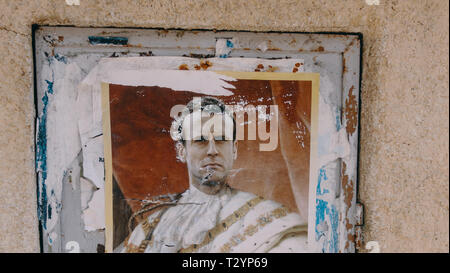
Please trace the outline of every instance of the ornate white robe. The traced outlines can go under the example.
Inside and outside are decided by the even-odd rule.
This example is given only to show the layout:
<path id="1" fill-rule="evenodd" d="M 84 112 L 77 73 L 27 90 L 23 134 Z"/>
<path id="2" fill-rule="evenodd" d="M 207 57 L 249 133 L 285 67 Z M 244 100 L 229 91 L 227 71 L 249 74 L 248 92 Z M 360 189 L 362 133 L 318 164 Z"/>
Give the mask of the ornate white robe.
<path id="1" fill-rule="evenodd" d="M 193 186 L 182 195 L 176 206 L 168 208 L 162 216 L 157 212 L 149 216 L 135 228 L 124 244 L 122 252 L 201 252 L 289 252 L 307 252 L 307 223 L 296 213 L 289 212 L 287 208 L 276 202 L 264 199 L 253 194 L 236 190 L 226 187 L 215 195 L 208 195 L 198 190 Z M 150 232 L 152 232 L 151 240 L 146 240 Z"/>

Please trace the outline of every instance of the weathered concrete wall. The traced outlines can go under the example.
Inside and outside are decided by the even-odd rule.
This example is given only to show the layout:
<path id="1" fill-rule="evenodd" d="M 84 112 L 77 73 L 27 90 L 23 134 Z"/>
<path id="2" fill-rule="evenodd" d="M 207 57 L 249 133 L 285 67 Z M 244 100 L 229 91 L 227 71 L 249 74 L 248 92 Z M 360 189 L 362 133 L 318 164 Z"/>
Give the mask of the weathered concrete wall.
<path id="1" fill-rule="evenodd" d="M 298 1 L 286 0 L 210 1 L 206 0 L 124 1 L 81 0 L 81 6 L 67 6 L 64 0 L 0 0 L 0 125 L 0 252 L 28 252 L 39 251 L 36 211 L 36 184 L 34 172 L 34 113 L 31 24 L 91 26 L 185 28 L 267 31 L 334 31 L 361 32 L 364 36 L 361 124 L 359 199 L 365 204 L 366 223 L 364 229 L 365 241 L 379 241 L 382 252 L 449 252 L 449 140 L 448 102 L 449 98 L 448 54 L 449 24 L 448 1 L 436 0 L 380 1 L 380 5 L 367 5 L 364 0 L 343 1 L 313 0 Z"/>

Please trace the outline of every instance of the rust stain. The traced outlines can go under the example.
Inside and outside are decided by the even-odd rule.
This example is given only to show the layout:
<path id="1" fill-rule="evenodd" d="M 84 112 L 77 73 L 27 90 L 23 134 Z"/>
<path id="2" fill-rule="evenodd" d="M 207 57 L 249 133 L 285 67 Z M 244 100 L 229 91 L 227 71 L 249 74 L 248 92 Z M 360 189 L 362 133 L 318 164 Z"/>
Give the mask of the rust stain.
<path id="1" fill-rule="evenodd" d="M 346 249 L 348 249 L 350 245 L 350 242 L 353 243 L 355 242 L 355 236 L 351 234 L 348 234 L 346 243 L 345 248 Z"/>
<path id="2" fill-rule="evenodd" d="M 269 65 L 265 68 L 263 64 L 258 64 L 256 68 L 253 70 L 256 72 L 274 72 L 280 69 L 278 68 L 280 67 L 273 66 Z"/>
<path id="3" fill-rule="evenodd" d="M 324 47 L 322 46 L 317 47 L 316 49 L 310 50 L 313 52 L 323 52 L 324 51 Z"/>
<path id="4" fill-rule="evenodd" d="M 295 46 L 293 45 L 297 43 L 297 42 L 295 38 L 293 38 L 289 43 L 290 46 Z"/>
<path id="5" fill-rule="evenodd" d="M 134 47 L 141 48 L 142 47 L 142 43 L 141 45 L 140 43 L 136 45 L 128 44 L 122 45 L 122 47 Z"/>
<path id="6" fill-rule="evenodd" d="M 350 248 L 350 243 L 354 244 L 356 240 L 355 236 L 354 235 L 349 233 L 348 235 L 347 233 L 347 239 L 344 249 L 348 250 L 349 246 Z"/>
<path id="7" fill-rule="evenodd" d="M 201 69 L 206 70 L 213 65 L 210 61 L 207 61 L 201 60 L 199 65 L 194 65 L 194 69 L 196 70 L 200 70 Z"/>
<path id="8" fill-rule="evenodd" d="M 179 66 L 179 70 L 189 70 L 188 65 L 186 64 L 182 64 Z"/>
<path id="9" fill-rule="evenodd" d="M 356 131 L 357 123 L 357 105 L 356 96 L 352 93 L 354 89 L 354 86 L 352 86 L 349 91 L 349 93 L 347 98 L 345 102 L 345 110 L 344 108 L 345 116 L 347 121 L 346 126 L 346 130 L 349 135 L 351 135 Z"/>
<path id="10" fill-rule="evenodd" d="M 298 72 L 298 68 L 296 67 L 294 67 L 292 71 L 294 73 Z"/>
<path id="11" fill-rule="evenodd" d="M 267 70 L 266 68 L 266 72 L 274 72 L 278 70 L 279 68 L 278 67 L 274 67 L 270 65 L 269 65 Z"/>
<path id="12" fill-rule="evenodd" d="M 160 36 L 165 37 L 168 33 L 170 31 L 166 30 L 159 30 L 158 32 L 157 30 L 157 35 Z"/>
<path id="13" fill-rule="evenodd" d="M 353 228 L 353 225 L 349 223 L 348 219 L 346 219 L 346 229 L 349 230 Z"/>
<path id="14" fill-rule="evenodd" d="M 184 36 L 185 32 L 183 31 L 180 31 L 176 32 L 176 37 L 178 38 L 182 38 Z"/>
<path id="15" fill-rule="evenodd" d="M 252 49 L 248 48 L 243 48 L 243 50 L 247 50 L 247 51 Z"/>
<path id="16" fill-rule="evenodd" d="M 363 240 L 361 232 L 361 229 L 357 229 L 356 231 L 355 229 L 355 246 L 357 249 L 361 249 L 362 248 Z"/>
<path id="17" fill-rule="evenodd" d="M 353 46 L 356 39 L 353 39 L 348 46 L 350 47 Z"/>
<path id="18" fill-rule="evenodd" d="M 203 70 L 206 70 L 213 65 L 212 64 L 210 61 L 200 61 L 200 65 Z"/>
<path id="19" fill-rule="evenodd" d="M 301 52 L 305 51 L 301 48 L 297 50 L 299 51 L 297 52 Z"/>
<path id="20" fill-rule="evenodd" d="M 147 51 L 149 52 L 141 52 L 140 51 L 139 56 L 153 56 L 153 55 L 152 51 Z"/>
<path id="21" fill-rule="evenodd" d="M 344 214 L 345 216 L 345 227 L 348 233 L 348 239 L 346 243 L 345 248 L 346 250 L 350 246 L 350 242 L 354 242 L 355 238 L 353 234 L 352 233 L 353 226 L 350 222 L 348 217 L 349 217 L 348 213 L 352 203 L 352 201 L 354 194 L 354 184 L 353 182 L 346 173 L 346 169 L 347 167 L 345 162 L 343 162 L 342 167 L 342 171 L 341 175 L 342 179 L 342 186 L 344 197 L 344 202 L 346 205 L 346 209 Z"/>
<path id="22" fill-rule="evenodd" d="M 62 42 L 63 40 L 64 42 L 64 36 L 58 36 L 58 41 Z"/>
<path id="23" fill-rule="evenodd" d="M 355 236 L 351 234 L 348 234 L 348 239 L 350 242 L 354 242 L 355 240 Z"/>
<path id="24" fill-rule="evenodd" d="M 347 206 L 347 211 L 348 213 L 348 209 L 351 207 L 351 203 L 353 198 L 353 182 L 348 176 L 346 173 L 346 164 L 347 163 L 343 162 L 342 171 L 342 187 L 344 191 L 344 201 Z"/>
<path id="25" fill-rule="evenodd" d="M 345 53 L 354 45 L 355 39 L 353 39 L 344 50 L 344 54 Z"/>

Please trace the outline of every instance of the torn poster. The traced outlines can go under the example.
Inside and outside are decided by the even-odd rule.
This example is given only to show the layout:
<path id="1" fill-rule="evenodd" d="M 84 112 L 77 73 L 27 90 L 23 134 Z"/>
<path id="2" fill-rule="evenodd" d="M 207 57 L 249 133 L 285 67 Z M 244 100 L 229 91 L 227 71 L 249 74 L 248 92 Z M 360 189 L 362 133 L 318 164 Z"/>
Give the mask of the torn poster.
<path id="1" fill-rule="evenodd" d="M 106 82 L 114 84 L 140 86 L 150 86 L 155 84 L 155 78 L 160 79 L 157 84 L 177 90 L 185 88 L 187 86 L 180 86 L 178 81 L 174 81 L 173 78 L 161 77 L 147 78 L 149 71 L 164 70 L 217 71 L 278 72 L 303 72 L 304 61 L 300 59 L 271 60 L 251 58 L 217 58 L 201 59 L 182 57 L 128 57 L 124 58 L 104 58 L 94 67 L 78 86 L 78 95 L 76 101 L 76 115 L 78 122 L 78 132 L 77 136 L 81 141 L 81 147 L 83 158 L 83 170 L 85 183 L 81 183 L 84 199 L 82 197 L 83 218 L 85 230 L 105 229 L 105 224 L 97 219 L 90 219 L 96 215 L 103 219 L 104 212 L 102 206 L 96 206 L 97 202 L 83 201 L 87 196 L 92 197 L 93 192 L 103 188 L 104 182 L 103 151 L 101 95 L 100 82 Z M 214 90 L 225 94 L 231 94 L 226 83 L 218 90 L 214 89 L 215 84 L 221 84 L 227 76 L 222 76 L 214 80 L 209 72 L 204 75 L 200 82 L 205 83 L 200 87 L 195 87 L 199 93 L 206 93 Z M 92 226 L 91 223 L 98 223 Z"/>
<path id="2" fill-rule="evenodd" d="M 319 88 L 319 74 L 310 73 L 227 72 L 142 69 L 131 73 L 107 72 L 106 78 L 119 80 L 110 80 L 102 84 L 102 105 L 105 177 L 106 250 L 112 252 L 308 252 L 307 241 L 310 195 L 310 182 L 317 179 L 317 155 Z M 262 65 L 254 70 L 264 70 Z"/>

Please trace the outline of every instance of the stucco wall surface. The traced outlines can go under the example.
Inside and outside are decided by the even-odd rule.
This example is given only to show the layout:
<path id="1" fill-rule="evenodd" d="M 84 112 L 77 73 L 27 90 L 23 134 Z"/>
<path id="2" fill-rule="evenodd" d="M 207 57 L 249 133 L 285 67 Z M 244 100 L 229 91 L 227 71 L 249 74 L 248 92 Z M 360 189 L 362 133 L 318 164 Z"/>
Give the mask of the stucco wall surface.
<path id="1" fill-rule="evenodd" d="M 449 87 L 448 64 L 449 54 L 449 2 L 441 0 L 380 1 L 379 5 L 368 5 L 365 0 L 339 1 L 319 0 L 215 1 L 203 0 L 117 1 L 81 0 L 79 6 L 69 6 L 62 0 L 0 0 L 0 243 L 0 252 L 39 252 L 36 210 L 36 183 L 34 169 L 34 97 L 33 93 L 32 24 L 55 25 L 218 29 L 229 30 L 273 31 L 332 31 L 361 32 L 364 36 L 362 96 L 360 139 L 360 152 L 359 199 L 365 206 L 364 241 L 379 241 L 381 252 L 449 252 L 449 121 L 448 117 Z"/>

